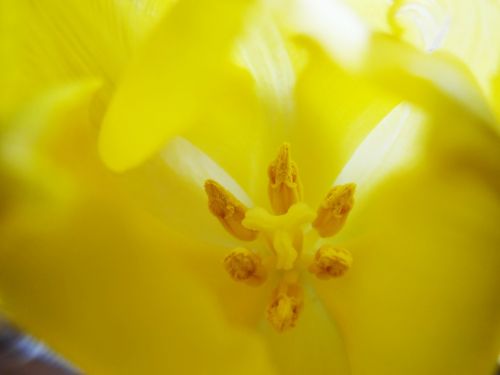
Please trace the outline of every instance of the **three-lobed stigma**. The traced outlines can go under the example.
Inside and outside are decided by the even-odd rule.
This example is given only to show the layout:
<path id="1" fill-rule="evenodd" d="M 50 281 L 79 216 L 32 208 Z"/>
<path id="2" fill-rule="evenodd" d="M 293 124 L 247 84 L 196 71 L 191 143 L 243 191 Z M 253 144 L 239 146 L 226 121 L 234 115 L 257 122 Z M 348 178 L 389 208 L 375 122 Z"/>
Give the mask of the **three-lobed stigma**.
<path id="1" fill-rule="evenodd" d="M 324 280 L 344 275 L 352 264 L 352 256 L 348 250 L 325 242 L 316 249 L 303 247 L 303 236 L 313 228 L 322 239 L 332 237 L 342 229 L 354 204 L 355 184 L 338 185 L 332 188 L 316 211 L 303 202 L 302 187 L 297 166 L 291 157 L 290 146 L 285 143 L 280 147 L 276 159 L 272 161 L 268 169 L 268 192 L 272 213 L 261 207 L 248 208 L 216 181 L 210 180 L 205 181 L 205 190 L 208 197 L 208 206 L 210 211 L 230 234 L 239 240 L 250 242 L 262 237 L 271 255 L 259 253 L 258 248 L 238 247 L 231 251 L 224 260 L 224 268 L 233 280 L 252 286 L 259 286 L 265 282 L 269 273 L 273 269 L 281 276 L 281 280 L 273 292 L 267 311 L 267 320 L 279 332 L 283 332 L 295 326 L 304 304 L 303 289 L 299 282 L 301 273 L 307 270 L 318 278 Z"/>

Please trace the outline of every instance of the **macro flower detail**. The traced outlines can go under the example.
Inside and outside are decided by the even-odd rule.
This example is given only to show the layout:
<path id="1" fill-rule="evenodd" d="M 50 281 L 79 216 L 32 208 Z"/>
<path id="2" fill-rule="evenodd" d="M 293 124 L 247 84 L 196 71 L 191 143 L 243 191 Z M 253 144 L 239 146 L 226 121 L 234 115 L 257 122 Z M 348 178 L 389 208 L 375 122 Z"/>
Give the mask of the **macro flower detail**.
<path id="1" fill-rule="evenodd" d="M 238 247 L 225 257 L 224 263 L 225 269 L 233 279 L 254 286 L 261 285 L 270 271 L 266 266 L 280 273 L 278 285 L 274 290 L 267 311 L 267 319 L 277 331 L 282 332 L 295 326 L 304 304 L 300 276 L 307 269 L 321 280 L 343 275 L 352 265 L 352 257 L 348 250 L 334 247 L 330 244 L 322 244 L 319 249 L 304 247 L 304 236 L 314 229 L 320 237 L 327 238 L 336 235 L 345 223 L 348 215 L 353 206 L 355 184 L 338 185 L 332 188 L 316 212 L 302 201 L 302 187 L 296 163 L 292 160 L 289 144 L 285 143 L 280 147 L 277 157 L 270 165 L 268 171 L 268 195 L 273 214 L 261 207 L 255 207 L 248 209 L 223 187 L 213 180 L 206 180 L 205 187 L 210 211 L 221 223 L 227 231 L 239 240 L 254 241 L 260 233 L 267 247 L 266 251 L 260 252 L 251 248 Z"/>
<path id="2" fill-rule="evenodd" d="M 273 375 L 331 374 L 340 375 L 491 375 L 497 363 L 500 338 L 500 251 L 500 53 L 500 3 L 489 0 L 262 0 L 92 0 L 38 1 L 0 0 L 0 189 L 0 312 L 19 328 L 44 343 L 88 375 L 156 374 Z"/>

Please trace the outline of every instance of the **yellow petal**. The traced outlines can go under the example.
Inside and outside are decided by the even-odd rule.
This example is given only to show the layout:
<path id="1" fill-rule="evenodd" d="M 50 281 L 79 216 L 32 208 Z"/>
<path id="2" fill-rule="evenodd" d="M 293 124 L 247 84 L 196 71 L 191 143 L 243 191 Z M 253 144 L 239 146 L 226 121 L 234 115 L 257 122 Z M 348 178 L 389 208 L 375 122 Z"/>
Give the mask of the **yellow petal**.
<path id="1" fill-rule="evenodd" d="M 11 184 L 14 189 L 8 189 L 10 199 L 2 215 L 0 258 L 0 290 L 3 312 L 22 328 L 44 341 L 87 373 L 98 374 L 125 374 L 200 372 L 231 374 L 272 373 L 261 339 L 239 327 L 251 324 L 252 312 L 238 316 L 237 311 L 224 309 L 213 290 L 225 291 L 219 287 L 225 275 L 222 265 L 223 252 L 207 251 L 205 258 L 195 258 L 198 249 L 206 249 L 197 241 L 180 237 L 135 205 L 117 188 L 119 181 L 99 162 L 96 146 L 96 129 L 88 118 L 91 91 L 87 85 L 61 88 L 37 101 L 27 110 L 25 119 L 12 128 L 12 132 L 26 143 L 17 143 L 22 157 L 3 160 L 2 171 L 6 176 L 3 182 Z M 42 157 L 50 162 L 76 189 L 70 200 L 61 199 L 61 179 L 54 176 L 55 181 L 38 189 L 37 178 L 29 179 L 24 176 L 53 178 L 38 160 Z M 210 267 L 210 285 L 204 278 L 197 266 Z M 214 277 L 220 252 L 220 278 Z M 192 258 L 204 260 L 206 264 L 193 264 Z M 9 163 L 11 169 L 5 169 L 5 162 Z"/>
<path id="2" fill-rule="evenodd" d="M 231 374 L 271 373 L 262 342 L 254 334 L 233 328 L 210 289 L 197 272 L 187 268 L 176 258 L 174 250 L 182 254 L 199 244 L 180 239 L 149 219 L 106 197 L 84 199 L 67 215 L 49 223 L 33 215 L 28 219 L 13 217 L 2 226 L 1 267 L 0 287 L 4 310 L 16 324 L 44 341 L 88 374 L 125 374 L 200 372 Z M 245 320 L 250 314 L 241 316 L 232 319 Z M 214 267 L 213 262 L 204 267 Z"/>
<path id="3" fill-rule="evenodd" d="M 500 68 L 493 81 L 493 93 L 492 97 L 493 105 L 493 109 L 495 112 L 497 120 L 500 124 Z"/>
<path id="4" fill-rule="evenodd" d="M 169 227 L 187 235 L 222 246 L 235 246 L 234 240 L 224 229 L 218 220 L 210 213 L 207 196 L 204 189 L 204 185 L 207 180 L 214 180 L 226 188 L 241 202 L 248 207 L 253 207 L 253 201 L 237 182 L 217 163 L 208 155 L 183 137 L 175 137 L 154 157 L 139 167 L 116 176 L 129 195 L 129 199 L 135 200 L 165 223 Z"/>
<path id="5" fill-rule="evenodd" d="M 340 0 L 296 0 L 290 2 L 291 6 L 287 10 L 286 25 L 290 28 L 292 33 L 297 33 L 310 36 L 321 44 L 329 53 L 332 57 L 341 64 L 353 68 L 358 67 L 365 52 L 370 36 L 369 30 L 353 10 Z"/>
<path id="6" fill-rule="evenodd" d="M 104 122 L 100 137 L 100 150 L 103 159 L 108 166 L 117 171 L 128 169 L 141 163 L 161 147 L 171 137 L 178 134 L 196 121 L 200 121 L 205 126 L 212 127 L 210 121 L 203 123 L 205 119 L 197 117 L 203 115 L 204 101 L 208 101 L 214 105 L 219 104 L 211 101 L 212 90 L 219 86 L 228 74 L 226 70 L 229 66 L 228 59 L 231 46 L 240 28 L 246 11 L 250 1 L 243 0 L 216 6 L 211 1 L 184 1 L 176 5 L 160 23 L 133 64 L 115 96 Z"/>
<path id="7" fill-rule="evenodd" d="M 391 28 L 388 19 L 388 13 L 393 1 L 379 0 L 343 0 L 343 2 L 349 5 L 349 6 L 371 29 L 377 31 L 390 32 Z"/>
<path id="8" fill-rule="evenodd" d="M 76 0 L 70 0 L 62 2 L 51 0 L 42 3 L 10 0 L 1 1 L 0 8 L 2 30 L 0 38 L 0 83 L 3 88 L 0 95 L 0 115 L 6 115 L 13 112 L 24 101 L 33 97 L 44 89 L 59 83 L 90 77 L 98 77 L 111 90 L 121 74 L 123 68 L 140 39 L 138 27 L 139 9 L 125 3 L 113 0 L 92 0 L 83 2 Z"/>
<path id="9" fill-rule="evenodd" d="M 355 261 L 351 270 L 334 284 L 317 281 L 316 286 L 332 314 L 337 318 L 351 359 L 353 374 L 464 374 L 487 374 L 492 372 L 496 361 L 500 336 L 500 307 L 497 296 L 500 279 L 497 271 L 500 266 L 498 223 L 500 216 L 500 140 L 486 125 L 464 116 L 458 111 L 424 121 L 424 137 L 417 138 L 420 148 L 410 148 L 414 159 L 390 171 L 364 198 L 362 204 L 356 204 L 344 232 L 337 239 L 338 243 L 352 252 Z M 383 162 L 391 164 L 391 158 L 399 158 L 399 152 L 389 152 Z M 373 172 L 384 171 L 383 164 Z M 401 117 L 395 116 L 392 121 L 399 121 Z"/>
<path id="10" fill-rule="evenodd" d="M 25 205 L 28 209 L 32 209 L 40 203 L 45 206 L 50 205 L 52 210 L 57 207 L 62 209 L 73 201 L 79 193 L 79 186 L 72 178 L 73 172 L 62 166 L 75 157 L 70 152 L 77 152 L 87 140 L 85 136 L 75 137 L 76 134 L 84 135 L 83 127 L 87 126 L 90 117 L 95 115 L 94 99 L 100 87 L 100 83 L 96 81 L 82 81 L 56 87 L 30 103 L 4 128 L 0 145 L 0 164 L 3 174 L 9 177 L 13 182 L 5 185 L 5 190 L 10 190 L 7 197 L 19 198 L 23 194 L 14 194 L 18 183 L 21 187 L 21 191 L 32 191 L 32 195 L 24 196 L 26 200 L 20 199 L 18 203 Z M 69 121 L 73 125 L 72 132 L 64 127 Z"/>
<path id="11" fill-rule="evenodd" d="M 285 121 L 291 114 L 293 103 L 292 96 L 295 83 L 295 74 L 296 64 L 293 60 L 292 52 L 282 31 L 278 27 L 271 11 L 261 5 L 250 19 L 241 38 L 239 39 L 236 50 L 236 61 L 250 71 L 256 83 L 259 97 L 261 98 L 274 121 Z M 276 129 L 278 135 L 283 135 Z"/>
<path id="12" fill-rule="evenodd" d="M 302 180 L 308 182 L 304 187 L 305 200 L 314 205 L 318 205 L 332 185 L 333 181 L 358 145 L 363 139 L 392 108 L 398 102 L 395 98 L 375 88 L 344 70 L 333 62 L 316 46 L 307 45 L 309 56 L 308 64 L 299 76 L 296 89 L 296 115 L 297 122 L 291 131 L 291 142 Z"/>
<path id="13" fill-rule="evenodd" d="M 374 35 L 365 62 L 364 71 L 369 78 L 373 79 L 382 87 L 418 104 L 433 113 L 455 113 L 452 111 L 461 111 L 466 116 L 473 116 L 491 125 L 495 124 L 494 117 L 481 91 L 474 78 L 463 64 L 449 55 L 437 53 L 430 55 L 418 51 L 413 48 L 390 37 L 382 35 Z"/>
<path id="14" fill-rule="evenodd" d="M 491 97 L 491 80 L 497 69 L 500 62 L 500 48 L 497 43 L 491 42 L 500 38 L 500 4 L 485 0 L 472 1 L 462 0 L 454 1 L 440 0 L 436 1 L 414 0 L 401 0 L 394 2 L 389 13 L 389 19 L 393 26 L 394 31 L 404 39 L 424 50 L 430 52 L 438 50 L 449 52 L 465 63 L 475 76 L 486 96 Z"/>
<path id="15" fill-rule="evenodd" d="M 372 190 L 388 176 L 395 171 L 407 168 L 417 162 L 417 156 L 422 150 L 422 144 L 425 133 L 425 124 L 428 118 L 422 110 L 408 103 L 403 102 L 393 108 L 363 140 L 353 153 L 335 180 L 334 186 L 352 183 L 356 183 L 355 207 L 363 204 Z"/>

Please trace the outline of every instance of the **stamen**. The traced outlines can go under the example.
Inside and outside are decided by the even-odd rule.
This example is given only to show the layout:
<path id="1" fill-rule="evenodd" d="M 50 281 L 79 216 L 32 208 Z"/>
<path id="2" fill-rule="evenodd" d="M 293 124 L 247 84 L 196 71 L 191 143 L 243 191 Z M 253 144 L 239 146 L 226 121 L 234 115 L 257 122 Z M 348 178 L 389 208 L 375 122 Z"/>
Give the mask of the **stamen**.
<path id="1" fill-rule="evenodd" d="M 314 274 L 320 279 L 328 279 L 341 276 L 352 266 L 352 258 L 351 254 L 348 250 L 341 248 L 337 248 L 330 245 L 323 245 L 316 253 L 313 262 L 309 268 L 309 271 Z"/>
<path id="2" fill-rule="evenodd" d="M 247 209 L 241 202 L 222 186 L 215 181 L 211 180 L 207 180 L 205 183 L 205 190 L 208 197 L 208 203 L 209 209 L 218 219 L 229 233 L 241 240 L 247 241 L 251 241 L 256 238 L 258 233 L 255 231 L 247 228 L 242 225 Z"/>
<path id="3" fill-rule="evenodd" d="M 285 143 L 279 149 L 277 157 L 271 164 L 268 169 L 268 175 L 269 179 L 268 192 L 272 208 L 276 214 L 285 214 L 293 204 L 299 202 L 302 198 L 302 185 L 299 178 L 296 164 L 291 160 L 290 153 L 290 148 L 289 144 Z"/>
<path id="4" fill-rule="evenodd" d="M 332 188 L 317 211 L 317 215 L 313 225 L 321 237 L 329 237 L 334 235 L 339 232 L 342 228 L 354 203 L 354 194 L 356 185 L 352 183 L 349 184 L 336 186 Z"/>
<path id="5" fill-rule="evenodd" d="M 283 332 L 295 326 L 303 306 L 303 293 L 302 289 L 298 283 L 291 283 L 284 281 L 273 291 L 272 299 L 267 311 L 267 318 L 271 325 L 279 332 Z"/>
<path id="6" fill-rule="evenodd" d="M 252 286 L 257 286 L 262 284 L 265 280 L 267 275 L 260 256 L 249 250 L 241 247 L 240 247 L 233 250 L 224 260 L 224 265 L 226 270 L 232 278 L 236 281 L 244 282 Z"/>

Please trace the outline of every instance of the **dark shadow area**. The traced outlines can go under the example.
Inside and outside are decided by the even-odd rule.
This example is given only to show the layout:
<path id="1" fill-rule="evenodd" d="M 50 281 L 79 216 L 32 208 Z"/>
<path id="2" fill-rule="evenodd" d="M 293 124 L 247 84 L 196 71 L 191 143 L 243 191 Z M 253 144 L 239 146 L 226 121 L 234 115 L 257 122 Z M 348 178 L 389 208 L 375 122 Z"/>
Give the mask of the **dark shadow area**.
<path id="1" fill-rule="evenodd" d="M 68 363 L 51 351 L 46 346 L 27 335 L 24 334 L 11 325 L 0 319 L 0 374 L 5 375 L 82 375 L 82 373 L 76 370 Z"/>

